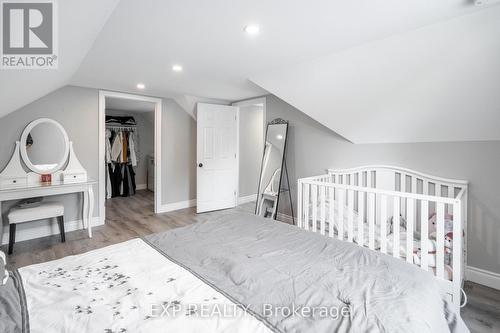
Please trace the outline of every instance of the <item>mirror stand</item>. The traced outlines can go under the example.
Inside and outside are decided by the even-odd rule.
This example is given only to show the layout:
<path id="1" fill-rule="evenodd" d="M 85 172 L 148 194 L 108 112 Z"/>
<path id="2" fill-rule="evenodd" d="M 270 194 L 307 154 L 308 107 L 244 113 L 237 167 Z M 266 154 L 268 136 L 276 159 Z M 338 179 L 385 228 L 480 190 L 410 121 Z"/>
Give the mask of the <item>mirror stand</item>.
<path id="1" fill-rule="evenodd" d="M 292 220 L 292 224 L 295 225 L 295 221 L 293 205 L 291 190 L 289 179 L 288 168 L 287 170 L 286 156 L 283 161 L 284 174 L 286 178 L 287 186 L 287 188 L 280 188 L 280 193 L 288 192 L 289 201 L 291 214 Z M 278 197 L 278 202 L 276 206 L 278 206 L 279 202 L 279 195 Z"/>
<path id="2" fill-rule="evenodd" d="M 265 142 L 261 167 L 255 214 L 266 218 L 277 219 L 281 193 L 288 192 L 292 222 L 295 223 L 289 178 L 286 162 L 286 148 L 288 129 L 288 121 L 278 118 L 268 123 L 266 131 Z M 284 175 L 288 186 L 284 189 L 282 182 Z"/>

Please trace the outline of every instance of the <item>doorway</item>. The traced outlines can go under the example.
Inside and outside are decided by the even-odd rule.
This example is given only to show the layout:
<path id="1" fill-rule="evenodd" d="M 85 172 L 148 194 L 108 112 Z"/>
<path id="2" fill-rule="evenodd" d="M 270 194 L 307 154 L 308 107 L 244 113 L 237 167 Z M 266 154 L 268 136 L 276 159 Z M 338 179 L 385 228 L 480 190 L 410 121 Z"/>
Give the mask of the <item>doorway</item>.
<path id="1" fill-rule="evenodd" d="M 238 205 L 244 205 L 253 210 L 256 202 L 258 190 L 261 165 L 264 148 L 266 121 L 265 98 L 259 98 L 233 103 L 233 106 L 238 106 L 238 124 L 239 166 Z"/>
<path id="2" fill-rule="evenodd" d="M 161 195 L 161 99 L 137 95 L 105 91 L 100 91 L 99 96 L 99 206 L 101 219 L 105 220 L 107 207 L 116 210 L 128 209 L 134 205 L 139 210 L 147 210 L 156 213 L 160 207 Z"/>

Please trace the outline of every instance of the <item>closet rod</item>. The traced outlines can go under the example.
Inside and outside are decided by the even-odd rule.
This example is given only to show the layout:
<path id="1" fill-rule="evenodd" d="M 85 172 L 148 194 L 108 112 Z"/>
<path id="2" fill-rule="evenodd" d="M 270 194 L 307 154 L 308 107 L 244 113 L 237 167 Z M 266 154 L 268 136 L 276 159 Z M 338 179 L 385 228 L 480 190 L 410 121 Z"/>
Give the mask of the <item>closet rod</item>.
<path id="1" fill-rule="evenodd" d="M 119 130 L 134 130 L 138 127 L 136 126 L 122 126 L 110 125 L 106 125 L 106 129 Z"/>

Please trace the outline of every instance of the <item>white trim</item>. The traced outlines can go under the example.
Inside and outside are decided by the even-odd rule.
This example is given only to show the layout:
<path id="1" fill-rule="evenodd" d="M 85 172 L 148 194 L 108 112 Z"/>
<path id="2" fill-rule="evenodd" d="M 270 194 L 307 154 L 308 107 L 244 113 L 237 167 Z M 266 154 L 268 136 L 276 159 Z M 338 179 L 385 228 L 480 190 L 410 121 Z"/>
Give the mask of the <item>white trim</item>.
<path id="1" fill-rule="evenodd" d="M 162 180 L 161 157 L 162 147 L 161 149 L 162 135 L 161 127 L 162 125 L 162 99 L 153 97 L 125 93 L 103 90 L 99 90 L 99 137 L 99 154 L 98 161 L 99 175 L 98 179 L 99 183 L 99 213 L 102 223 L 104 223 L 105 217 L 105 140 L 105 98 L 110 97 L 150 102 L 155 103 L 155 119 L 154 142 L 155 166 L 155 188 L 159 190 L 154 191 L 154 212 L 159 213 L 161 209 L 162 196 L 161 189 Z"/>
<path id="2" fill-rule="evenodd" d="M 466 280 L 496 289 L 500 291 L 500 274 L 493 272 L 474 267 L 470 266 L 467 266 L 466 271 Z"/>
<path id="3" fill-rule="evenodd" d="M 235 102 L 230 105 L 238 107 L 236 112 L 237 116 L 237 153 L 236 151 L 237 157 L 237 184 L 236 191 L 237 205 L 242 204 L 240 203 L 239 190 L 240 163 L 240 155 L 239 151 L 240 139 L 240 128 L 239 124 L 240 114 L 240 108 L 246 106 L 250 106 L 256 104 L 262 104 L 263 106 L 262 115 L 263 113 L 263 142 L 265 143 L 266 138 L 265 138 L 267 130 L 266 107 L 267 102 L 266 97 L 257 97 L 259 98 L 254 98 Z M 259 186 L 260 182 L 256 185 Z"/>
<path id="4" fill-rule="evenodd" d="M 406 173 L 410 175 L 412 174 L 418 177 L 427 178 L 434 182 L 448 183 L 453 184 L 457 187 L 460 187 L 468 185 L 468 180 L 463 180 L 453 179 L 440 177 L 427 174 L 407 168 L 397 166 L 385 165 L 366 165 L 364 166 L 341 169 L 336 169 L 330 168 L 327 170 L 329 174 L 336 174 L 340 173 L 342 174 L 347 173 L 351 173 L 371 170 L 382 169 L 388 169 L 395 172 L 402 172 Z"/>
<path id="5" fill-rule="evenodd" d="M 161 205 L 158 212 L 156 213 L 164 213 L 173 211 L 192 207 L 196 206 L 196 199 L 192 199 L 190 200 L 182 201 L 178 202 L 165 204 Z"/>
<path id="6" fill-rule="evenodd" d="M 279 213 L 278 211 L 277 216 L 277 220 L 283 222 L 293 225 L 293 220 L 292 216 L 283 213 Z"/>
<path id="7" fill-rule="evenodd" d="M 136 184 L 136 190 L 146 190 L 147 188 L 147 184 Z"/>
<path id="8" fill-rule="evenodd" d="M 55 219 L 51 224 L 35 222 L 38 225 L 31 225 L 30 228 L 23 229 L 22 227 L 18 227 L 16 231 L 16 243 L 23 241 L 44 237 L 54 235 L 59 235 L 59 231 L 57 223 L 56 224 Z M 77 230 L 84 230 L 83 219 L 69 221 L 64 223 L 65 233 Z M 1 238 L 1 245 L 8 244 L 9 236 L 9 229 L 8 225 L 7 225 Z M 93 227 L 105 224 L 100 217 L 93 217 L 92 223 L 92 227 Z M 28 224 L 31 222 L 23 223 L 24 224 Z"/>
<path id="9" fill-rule="evenodd" d="M 243 197 L 239 197 L 238 200 L 238 205 L 241 205 L 247 203 L 252 202 L 257 200 L 257 194 L 252 194 Z"/>

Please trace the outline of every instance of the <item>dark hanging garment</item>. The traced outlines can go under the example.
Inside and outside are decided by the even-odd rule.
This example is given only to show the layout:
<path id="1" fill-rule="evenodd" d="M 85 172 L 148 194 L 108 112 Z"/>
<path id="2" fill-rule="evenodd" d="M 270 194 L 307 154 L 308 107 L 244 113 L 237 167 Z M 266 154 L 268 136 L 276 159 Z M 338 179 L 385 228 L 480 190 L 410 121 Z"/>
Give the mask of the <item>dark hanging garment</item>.
<path id="1" fill-rule="evenodd" d="M 129 174 L 127 165 L 123 164 L 122 163 L 123 176 L 122 181 L 123 191 L 121 195 L 124 197 L 126 197 L 130 195 L 129 178 Z"/>
<path id="2" fill-rule="evenodd" d="M 130 189 L 130 193 L 131 195 L 135 195 L 136 191 L 135 172 L 132 165 L 128 165 L 129 173 Z"/>
<path id="3" fill-rule="evenodd" d="M 112 197 L 116 197 L 120 195 L 120 189 L 122 182 L 123 177 L 122 176 L 122 169 L 121 164 L 115 164 L 115 168 L 113 173 L 112 192 Z"/>

